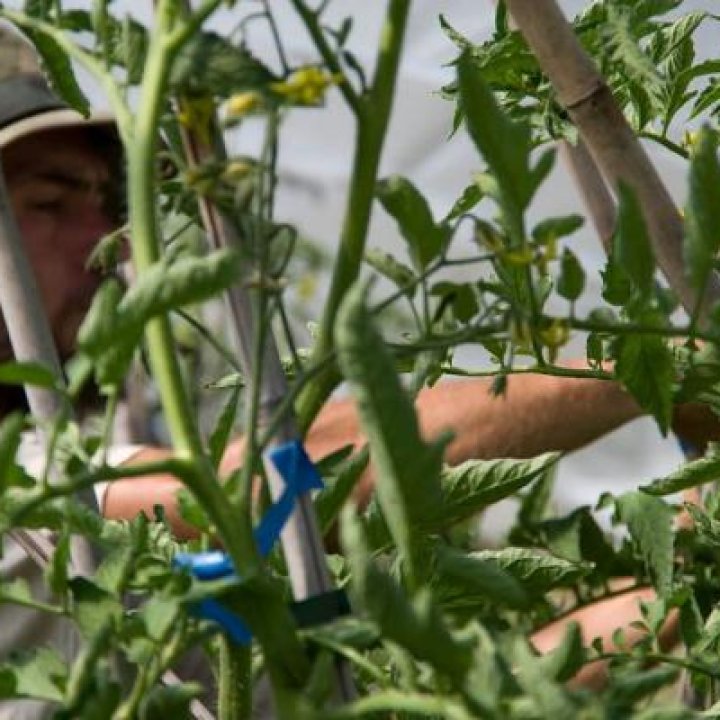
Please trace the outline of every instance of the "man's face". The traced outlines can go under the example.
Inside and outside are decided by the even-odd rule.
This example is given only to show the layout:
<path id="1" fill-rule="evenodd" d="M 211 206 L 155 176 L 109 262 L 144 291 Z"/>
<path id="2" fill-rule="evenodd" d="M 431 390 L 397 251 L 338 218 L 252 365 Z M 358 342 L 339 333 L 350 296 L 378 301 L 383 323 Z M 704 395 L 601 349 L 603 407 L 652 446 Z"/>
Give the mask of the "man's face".
<path id="1" fill-rule="evenodd" d="M 110 176 L 109 167 L 101 148 L 97 148 L 95 136 L 79 128 L 46 131 L 18 140 L 2 152 L 2 161 L 10 200 L 29 260 L 35 273 L 47 315 L 51 324 L 59 352 L 65 357 L 72 352 L 78 327 L 101 280 L 98 271 L 86 269 L 86 262 L 97 241 L 115 228 L 107 209 L 107 193 Z"/>

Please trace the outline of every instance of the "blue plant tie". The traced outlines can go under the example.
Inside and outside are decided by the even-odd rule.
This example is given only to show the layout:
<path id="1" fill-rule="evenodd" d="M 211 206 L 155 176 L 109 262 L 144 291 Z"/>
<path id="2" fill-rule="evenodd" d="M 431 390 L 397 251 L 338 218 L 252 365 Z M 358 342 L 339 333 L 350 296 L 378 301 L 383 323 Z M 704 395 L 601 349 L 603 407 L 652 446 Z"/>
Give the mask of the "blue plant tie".
<path id="1" fill-rule="evenodd" d="M 295 440 L 271 449 L 267 455 L 285 482 L 285 488 L 280 498 L 268 508 L 254 534 L 260 555 L 265 557 L 276 543 L 300 496 L 309 491 L 323 488 L 323 481 L 300 441 Z"/>
<path id="2" fill-rule="evenodd" d="M 295 506 L 296 500 L 306 492 L 324 487 L 320 476 L 305 450 L 300 440 L 294 440 L 269 450 L 268 456 L 285 483 L 285 487 L 279 499 L 269 507 L 253 533 L 260 555 L 264 558 L 276 543 Z M 173 559 L 174 567 L 187 569 L 197 580 L 206 581 L 235 577 L 235 571 L 229 555 L 223 551 L 216 550 L 198 553 L 177 553 Z M 246 645 L 251 642 L 251 633 L 240 617 L 230 611 L 213 598 L 206 598 L 194 605 L 194 615 L 218 623 L 237 644 Z"/>

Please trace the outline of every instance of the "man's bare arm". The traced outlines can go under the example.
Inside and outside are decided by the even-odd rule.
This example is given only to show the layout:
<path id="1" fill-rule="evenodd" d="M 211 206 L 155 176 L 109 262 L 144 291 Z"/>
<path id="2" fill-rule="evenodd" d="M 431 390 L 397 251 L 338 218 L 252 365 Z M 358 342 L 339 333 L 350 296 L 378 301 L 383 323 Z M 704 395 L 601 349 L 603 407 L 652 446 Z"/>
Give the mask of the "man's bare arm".
<path id="1" fill-rule="evenodd" d="M 474 379 L 441 383 L 420 393 L 417 403 L 418 415 L 423 434 L 430 439 L 448 428 L 456 435 L 447 452 L 446 461 L 453 465 L 472 458 L 529 457 L 550 450 L 572 451 L 590 442 L 642 414 L 633 399 L 616 383 L 598 380 L 522 374 L 509 377 L 507 393 L 499 398 L 491 395 L 489 379 Z M 108 488 L 104 509 L 106 516 L 113 518 L 133 518 L 141 509 L 150 514 L 155 504 L 163 504 L 172 522 L 178 514 L 172 500 L 179 483 L 171 477 L 154 476 L 145 478 L 117 481 Z M 359 446 L 364 442 L 353 402 L 348 399 L 328 403 L 308 433 L 306 446 L 311 457 L 316 460 L 348 444 Z M 231 444 L 223 461 L 223 469 L 226 473 L 241 462 L 243 444 L 241 439 Z M 367 501 L 372 490 L 371 470 L 361 482 L 356 498 L 362 505 Z M 132 462 L 156 459 L 166 451 L 148 448 L 133 458 Z M 184 534 L 189 530 L 178 519 L 177 530 Z"/>

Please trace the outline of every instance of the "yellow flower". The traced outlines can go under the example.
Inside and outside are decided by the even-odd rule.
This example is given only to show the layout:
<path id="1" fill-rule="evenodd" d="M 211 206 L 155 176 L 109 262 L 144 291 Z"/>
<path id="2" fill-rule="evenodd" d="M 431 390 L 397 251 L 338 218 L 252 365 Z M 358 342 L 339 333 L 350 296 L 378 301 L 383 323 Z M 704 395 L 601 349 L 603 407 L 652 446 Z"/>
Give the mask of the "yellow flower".
<path id="1" fill-rule="evenodd" d="M 319 105 L 324 99 L 325 93 L 330 85 L 339 81 L 338 77 L 330 74 L 316 66 L 305 66 L 295 71 L 284 81 L 271 84 L 271 89 L 278 94 L 283 96 L 295 104 L 308 106 Z"/>
<path id="2" fill-rule="evenodd" d="M 181 100 L 177 114 L 177 118 L 181 125 L 193 132 L 197 133 L 202 141 L 209 144 L 210 140 L 210 127 L 215 109 L 215 105 L 212 98 L 194 98 Z"/>
<path id="3" fill-rule="evenodd" d="M 247 115 L 258 108 L 261 103 L 261 98 L 256 92 L 243 92 L 234 95 L 228 99 L 225 105 L 225 113 L 227 118 L 232 119 L 238 119 Z"/>

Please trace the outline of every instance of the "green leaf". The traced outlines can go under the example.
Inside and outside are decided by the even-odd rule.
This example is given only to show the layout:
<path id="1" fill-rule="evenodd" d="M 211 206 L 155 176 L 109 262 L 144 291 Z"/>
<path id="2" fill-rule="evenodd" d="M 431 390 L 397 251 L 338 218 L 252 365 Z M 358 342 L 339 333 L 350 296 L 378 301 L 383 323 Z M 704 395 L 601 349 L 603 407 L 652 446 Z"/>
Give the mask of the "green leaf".
<path id="1" fill-rule="evenodd" d="M 170 78 L 170 84 L 174 91 L 191 95 L 214 96 L 226 97 L 231 94 L 247 91 L 268 91 L 269 84 L 277 80 L 276 76 L 244 47 L 235 46 L 226 38 L 214 32 L 202 31 L 193 34 L 189 42 L 184 45 L 172 67 Z"/>
<path id="2" fill-rule="evenodd" d="M 167 720 L 171 717 L 183 718 L 191 716 L 190 706 L 191 701 L 202 693 L 203 689 L 199 683 L 183 683 L 178 685 L 154 687 L 144 697 L 140 706 L 139 720 Z"/>
<path id="3" fill-rule="evenodd" d="M 517 677 L 518 681 L 527 694 L 531 697 L 540 717 L 556 720 L 575 720 L 579 714 L 579 708 L 573 701 L 569 691 L 553 680 L 544 662 L 547 658 L 539 658 L 535 656 L 526 640 L 522 638 L 517 638 L 513 646 L 513 654 L 517 669 Z"/>
<path id="4" fill-rule="evenodd" d="M 529 203 L 536 188 L 530 167 L 531 135 L 529 125 L 511 121 L 501 110 L 470 53 L 466 49 L 457 63 L 461 106 L 464 113 L 466 125 L 471 138 L 489 166 L 497 183 L 495 191 L 489 187 L 484 189 L 498 200 L 507 224 L 516 243 L 522 239 L 522 216 Z"/>
<path id="5" fill-rule="evenodd" d="M 397 643 L 419 659 L 427 662 L 457 682 L 463 677 L 469 668 L 472 655 L 470 646 L 455 639 L 446 625 L 427 588 L 422 588 L 411 598 L 390 575 L 371 561 L 361 521 L 350 506 L 346 506 L 342 516 L 341 528 L 342 546 L 352 568 L 351 585 L 356 606 L 368 613 L 379 625 L 384 638 Z"/>
<path id="6" fill-rule="evenodd" d="M 672 577 L 674 542 L 674 535 L 672 525 L 675 513 L 671 506 L 660 499 L 641 492 L 629 492 L 616 499 L 619 520 L 627 524 L 630 534 L 639 550 L 658 593 L 661 597 L 668 597 L 672 589 Z"/>
<path id="7" fill-rule="evenodd" d="M 118 626 L 123 614 L 123 608 L 121 602 L 113 595 L 86 578 L 80 577 L 74 577 L 69 583 L 73 599 L 73 615 L 83 636 L 89 640 L 102 630 L 109 623 Z"/>
<path id="8" fill-rule="evenodd" d="M 650 484 L 641 486 L 640 490 L 651 495 L 660 496 L 672 494 L 690 488 L 716 481 L 720 475 L 720 458 L 713 457 L 711 458 L 701 458 L 684 464 L 676 471 L 669 474 L 663 478 L 653 480 Z"/>
<path id="9" fill-rule="evenodd" d="M 12 669 L 7 667 L 0 667 L 0 698 L 10 698 L 16 696 L 16 676 Z"/>
<path id="10" fill-rule="evenodd" d="M 466 187 L 444 219 L 443 224 L 457 219 L 471 210 L 482 200 L 483 194 L 476 182 Z"/>
<path id="11" fill-rule="evenodd" d="M 170 628 L 177 620 L 180 609 L 180 601 L 178 597 L 162 595 L 155 595 L 146 603 L 141 612 L 149 637 L 158 641 L 164 640 L 166 634 Z"/>
<path id="12" fill-rule="evenodd" d="M 684 253 L 688 276 L 693 286 L 699 290 L 703 289 L 720 247 L 720 163 L 717 156 L 718 148 L 718 136 L 716 132 L 704 126 L 700 131 L 692 150 L 690 162 L 690 192 L 686 210 L 686 232 Z"/>
<path id="13" fill-rule="evenodd" d="M 452 307 L 453 315 L 459 322 L 466 323 L 476 316 L 479 310 L 479 304 L 472 284 L 460 284 L 447 281 L 442 281 L 433 285 L 431 289 L 431 294 L 442 298 L 440 306 L 443 307 L 449 304 Z M 436 311 L 437 316 L 441 316 L 441 310 Z"/>
<path id="14" fill-rule="evenodd" d="M 59 597 L 65 597 L 67 592 L 70 557 L 70 536 L 68 532 L 64 531 L 57 540 L 51 561 L 45 570 L 45 579 L 49 587 L 54 594 Z"/>
<path id="15" fill-rule="evenodd" d="M 376 473 L 376 497 L 410 576 L 416 579 L 422 574 L 422 559 L 416 555 L 415 529 L 425 507 L 440 502 L 439 477 L 445 441 L 426 444 L 421 437 L 415 410 L 395 371 L 394 362 L 383 341 L 373 325 L 371 316 L 365 304 L 366 289 L 358 283 L 351 289 L 340 308 L 335 326 L 335 333 L 340 367 L 356 399 L 361 424 L 368 441 Z"/>
<path id="16" fill-rule="evenodd" d="M 509 574 L 522 584 L 530 594 L 540 594 L 545 593 L 555 588 L 571 585 L 590 571 L 591 567 L 588 563 L 575 563 L 531 549 L 519 548 L 508 548 L 499 550 L 485 550 L 472 553 L 471 557 L 495 565 Z"/>
<path id="17" fill-rule="evenodd" d="M 231 391 L 217 421 L 208 443 L 213 466 L 217 469 L 222 459 L 224 452 L 232 434 L 235 424 L 238 403 L 241 390 L 240 386 L 235 386 Z"/>
<path id="18" fill-rule="evenodd" d="M 405 289 L 407 296 L 411 298 L 415 295 L 417 275 L 411 269 L 399 261 L 390 254 L 378 249 L 369 249 L 365 255 L 365 261 L 374 269 L 379 273 L 391 281 L 400 289 Z"/>
<path id="19" fill-rule="evenodd" d="M 574 621 L 567 624 L 561 643 L 542 658 L 541 662 L 544 674 L 551 677 L 555 682 L 565 682 L 573 677 L 584 664 L 587 654 L 583 644 L 583 640 L 580 625 Z"/>
<path id="20" fill-rule="evenodd" d="M 49 35 L 25 25 L 22 30 L 34 44 L 42 60 L 43 68 L 47 75 L 53 89 L 59 97 L 84 117 L 89 117 L 91 109 L 88 101 L 81 89 L 75 75 L 71 61 L 54 38 Z"/>
<path id="21" fill-rule="evenodd" d="M 435 223 L 428 203 L 413 184 L 406 178 L 399 176 L 393 176 L 378 182 L 376 189 L 376 194 L 384 208 L 396 221 L 403 237 L 408 244 L 409 250 L 415 269 L 421 271 L 440 254 L 448 237 L 447 227 Z"/>
<path id="22" fill-rule="evenodd" d="M 584 220 L 582 216 L 573 214 L 567 216 L 550 218 L 539 223 L 535 226 L 532 232 L 533 238 L 539 242 L 546 243 L 551 240 L 558 239 L 572 234 L 582 227 Z"/>
<path id="23" fill-rule="evenodd" d="M 56 386 L 55 377 L 51 370 L 45 366 L 38 363 L 28 362 L 8 362 L 0 364 L 0 384 L 15 385 L 31 385 L 39 387 L 51 389 Z"/>
<path id="24" fill-rule="evenodd" d="M 543 454 L 528 460 L 501 459 L 497 460 L 472 460 L 451 468 L 446 466 L 442 471 L 440 483 L 441 499 L 439 506 L 426 505 L 426 512 L 421 520 L 426 531 L 435 531 L 449 526 L 474 515 L 493 504 L 513 494 L 524 487 L 547 476 L 555 467 L 560 457 L 559 453 L 552 452 Z"/>
<path id="25" fill-rule="evenodd" d="M 359 480 L 368 465 L 369 459 L 368 447 L 366 446 L 361 450 L 345 460 L 331 478 L 324 475 L 325 483 L 325 488 L 315 496 L 314 503 L 322 534 L 327 533 L 335 523 L 342 508 L 349 499 Z"/>
<path id="26" fill-rule="evenodd" d="M 455 467 L 444 467 L 440 479 L 440 497 L 434 501 L 421 504 L 419 498 L 414 522 L 418 531 L 426 535 L 444 530 L 461 521 L 471 517 L 500 500 L 513 494 L 531 483 L 545 479 L 553 470 L 559 458 L 560 453 L 548 453 L 529 460 L 486 460 L 468 461 Z M 391 538 L 387 525 L 378 505 L 373 498 L 366 511 L 369 536 L 373 547 L 385 547 Z"/>
<path id="27" fill-rule="evenodd" d="M 627 185 L 621 183 L 619 187 L 619 204 L 617 226 L 615 235 L 613 239 L 612 260 L 620 265 L 627 274 L 640 296 L 646 298 L 651 295 L 654 285 L 655 261 L 653 252 L 642 210 L 635 194 Z"/>
<path id="28" fill-rule="evenodd" d="M 538 525 L 538 529 L 542 532 L 548 549 L 553 555 L 564 558 L 573 562 L 591 562 L 596 570 L 604 574 L 610 574 L 617 555 L 612 546 L 606 539 L 604 534 L 587 507 L 582 507 L 575 510 L 566 517 L 546 520 Z"/>
<path id="29" fill-rule="evenodd" d="M 49 647 L 43 647 L 36 650 L 14 656 L 6 666 L 15 672 L 16 689 L 15 695 L 58 702 L 63 699 L 63 689 L 67 675 L 67 664 L 57 651 Z"/>
<path id="30" fill-rule="evenodd" d="M 674 366 L 672 352 L 663 339 L 657 336 L 637 335 L 626 334 L 617 340 L 615 351 L 616 357 L 616 375 L 642 408 L 654 417 L 663 435 L 668 435 L 672 416 L 672 385 L 674 377 Z"/>
<path id="31" fill-rule="evenodd" d="M 570 249 L 565 248 L 561 259 L 560 268 L 560 273 L 556 283 L 557 292 L 563 297 L 572 302 L 576 301 L 583 292 L 585 284 L 585 272 L 574 253 Z"/>
<path id="32" fill-rule="evenodd" d="M 0 494 L 9 487 L 16 485 L 33 486 L 34 482 L 16 462 L 16 455 L 22 439 L 22 434 L 26 427 L 25 417 L 22 413 L 14 412 L 6 416 L 0 423 Z"/>
<path id="33" fill-rule="evenodd" d="M 446 609 L 473 609 L 479 604 L 490 604 L 496 607 L 507 607 L 517 609 L 527 609 L 530 604 L 530 598 L 524 586 L 511 574 L 493 562 L 489 562 L 438 542 L 434 548 L 435 564 L 434 568 L 433 589 L 439 603 Z"/>

